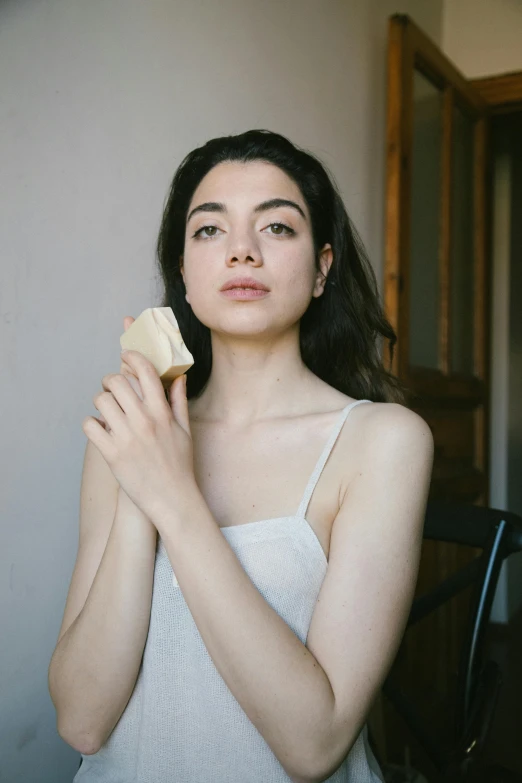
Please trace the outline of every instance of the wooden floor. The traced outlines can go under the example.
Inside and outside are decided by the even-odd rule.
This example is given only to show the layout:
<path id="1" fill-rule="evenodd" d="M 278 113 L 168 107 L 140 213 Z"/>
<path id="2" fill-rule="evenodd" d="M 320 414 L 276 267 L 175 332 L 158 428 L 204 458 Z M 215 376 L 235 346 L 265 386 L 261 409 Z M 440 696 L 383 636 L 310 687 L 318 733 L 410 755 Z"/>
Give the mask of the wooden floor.
<path id="1" fill-rule="evenodd" d="M 494 624 L 490 625 L 488 644 L 489 654 L 500 666 L 504 680 L 500 693 L 499 700 L 485 749 L 485 761 L 501 764 L 522 775 L 522 609 L 512 619 L 508 625 L 500 625 Z"/>

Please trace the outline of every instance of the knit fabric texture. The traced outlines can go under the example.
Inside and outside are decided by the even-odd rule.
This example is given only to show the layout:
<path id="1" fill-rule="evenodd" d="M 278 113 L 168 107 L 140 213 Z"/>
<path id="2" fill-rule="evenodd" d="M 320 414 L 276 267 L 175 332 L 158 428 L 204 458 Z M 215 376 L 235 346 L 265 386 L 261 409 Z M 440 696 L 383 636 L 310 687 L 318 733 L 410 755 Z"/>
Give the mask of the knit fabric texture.
<path id="1" fill-rule="evenodd" d="M 121 717 L 107 741 L 96 754 L 82 756 L 82 763 L 72 783 L 288 783 L 291 779 L 265 740 L 247 716 L 219 673 L 205 646 L 178 584 L 162 540 L 158 535 L 149 631 L 135 688 Z M 328 565 L 322 546 L 305 516 L 314 489 L 350 410 L 357 405 L 371 400 L 357 400 L 344 408 L 309 479 L 296 516 L 275 518 L 220 528 L 250 579 L 270 606 L 278 613 L 301 641 L 305 645 L 314 608 Z M 381 783 L 384 777 L 368 744 L 366 723 L 342 764 L 328 780 L 332 783 Z M 350 653 L 347 649 L 345 662 L 349 667 Z"/>

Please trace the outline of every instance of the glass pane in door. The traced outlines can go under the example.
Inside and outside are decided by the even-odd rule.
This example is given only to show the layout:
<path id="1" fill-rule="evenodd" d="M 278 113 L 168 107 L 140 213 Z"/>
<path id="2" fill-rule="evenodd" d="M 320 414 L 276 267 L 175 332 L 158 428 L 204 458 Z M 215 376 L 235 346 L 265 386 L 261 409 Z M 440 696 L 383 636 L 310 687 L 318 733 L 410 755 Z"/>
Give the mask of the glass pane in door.
<path id="1" fill-rule="evenodd" d="M 414 75 L 411 214 L 410 277 L 410 316 L 409 365 L 438 369 L 439 365 L 439 307 L 440 299 L 439 266 L 441 172 L 442 138 L 442 92 L 416 69 Z"/>
<path id="2" fill-rule="evenodd" d="M 473 221 L 474 199 L 473 174 L 474 148 L 473 140 L 474 126 L 473 120 L 456 106 L 453 113 L 452 186 L 451 245 L 450 272 L 450 371 L 461 373 L 473 374 L 473 324 L 474 302 L 474 270 Z"/>

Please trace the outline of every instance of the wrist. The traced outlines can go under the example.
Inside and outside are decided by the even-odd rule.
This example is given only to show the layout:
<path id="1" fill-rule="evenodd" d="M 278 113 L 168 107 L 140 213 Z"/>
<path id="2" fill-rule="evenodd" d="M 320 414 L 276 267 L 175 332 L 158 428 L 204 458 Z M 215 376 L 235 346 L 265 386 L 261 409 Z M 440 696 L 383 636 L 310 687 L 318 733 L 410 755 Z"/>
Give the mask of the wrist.
<path id="1" fill-rule="evenodd" d="M 154 527 L 148 516 L 139 508 L 120 485 L 119 487 L 117 501 L 117 517 L 123 518 L 127 520 L 133 520 L 146 526 Z"/>
<path id="2" fill-rule="evenodd" d="M 185 480 L 177 482 L 173 491 L 159 502 L 151 520 L 163 539 L 165 534 L 186 526 L 203 507 L 208 513 L 208 508 L 194 476 L 188 476 Z"/>
<path id="3" fill-rule="evenodd" d="M 131 500 L 127 501 L 120 496 L 116 511 L 111 530 L 111 537 L 114 541 L 114 545 L 118 551 L 127 551 L 129 546 L 140 553 L 140 557 L 147 557 L 153 553 L 157 545 L 157 530 L 147 516 L 139 510 Z"/>

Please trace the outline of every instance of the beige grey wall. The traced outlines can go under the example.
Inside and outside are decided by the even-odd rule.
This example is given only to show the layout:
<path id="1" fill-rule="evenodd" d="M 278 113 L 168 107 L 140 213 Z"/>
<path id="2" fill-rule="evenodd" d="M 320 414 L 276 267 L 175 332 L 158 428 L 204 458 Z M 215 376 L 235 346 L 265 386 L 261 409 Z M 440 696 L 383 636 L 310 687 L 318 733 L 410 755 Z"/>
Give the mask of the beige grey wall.
<path id="1" fill-rule="evenodd" d="M 474 78 L 522 70 L 522 3 L 518 0 L 444 0 L 443 12 L 442 41 L 444 51 L 467 77 Z"/>
<path id="2" fill-rule="evenodd" d="M 178 0 L 121 0 L 72 3 L 67 0 L 4 0 L 0 5 L 0 134 L 2 279 L 0 289 L 2 383 L 0 387 L 2 462 L 1 479 L 0 606 L 0 781 L 70 782 L 80 757 L 56 735 L 54 711 L 47 690 L 47 668 L 56 640 L 77 549 L 79 488 L 86 439 L 80 427 L 84 416 L 97 413 L 91 402 L 104 374 L 118 369 L 122 317 L 158 302 L 153 270 L 154 244 L 167 187 L 178 163 L 189 150 L 215 136 L 259 127 L 277 130 L 319 155 L 335 174 L 350 212 L 367 245 L 379 279 L 382 275 L 385 91 L 387 16 L 397 10 L 410 12 L 439 41 L 442 4 L 437 0 L 285 0 L 201 0 L 197 3 Z"/>

